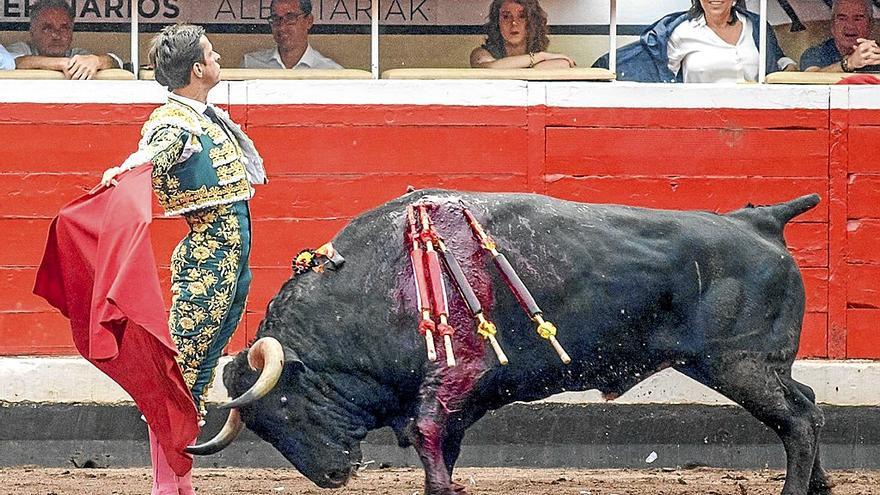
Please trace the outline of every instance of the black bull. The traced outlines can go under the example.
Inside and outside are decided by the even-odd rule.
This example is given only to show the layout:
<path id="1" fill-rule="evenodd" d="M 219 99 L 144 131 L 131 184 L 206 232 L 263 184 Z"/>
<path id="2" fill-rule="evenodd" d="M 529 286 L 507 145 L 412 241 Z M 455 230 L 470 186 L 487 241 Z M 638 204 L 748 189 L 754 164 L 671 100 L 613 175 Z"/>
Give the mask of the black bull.
<path id="1" fill-rule="evenodd" d="M 277 449 L 306 476 L 322 488 L 343 485 L 361 460 L 360 442 L 370 430 L 386 426 L 393 428 L 402 447 L 413 445 L 425 467 L 427 494 L 464 493 L 450 478 L 466 429 L 490 410 L 515 401 L 531 401 L 564 391 L 597 389 L 611 397 L 621 394 L 656 371 L 669 366 L 731 398 L 780 435 L 788 459 L 783 495 L 830 493 L 819 459 L 818 433 L 824 422 L 811 389 L 790 377 L 798 346 L 805 303 L 803 280 L 781 234 L 787 221 L 817 205 L 818 195 L 807 196 L 773 206 L 744 208 L 724 215 L 566 202 L 538 195 L 419 191 L 396 199 L 356 218 L 332 240 L 347 262 L 339 272 L 311 273 L 287 281 L 271 302 L 257 336 L 276 338 L 284 347 L 285 367 L 278 385 L 264 398 L 240 410 L 245 425 Z M 406 205 L 428 201 L 436 227 L 464 268 L 488 316 L 499 328 L 498 338 L 511 363 L 501 367 L 491 349 L 474 331 L 474 324 L 458 294 L 449 297 L 457 367 L 446 367 L 439 339 L 437 362 L 427 362 L 424 339 L 417 332 L 418 319 L 412 270 L 404 238 Z M 540 338 L 465 223 L 459 201 L 468 206 L 506 253 L 548 318 L 559 327 L 558 339 L 573 362 L 565 366 L 545 339 Z M 242 393 L 256 380 L 242 352 L 224 371 L 224 382 L 233 397 Z"/>

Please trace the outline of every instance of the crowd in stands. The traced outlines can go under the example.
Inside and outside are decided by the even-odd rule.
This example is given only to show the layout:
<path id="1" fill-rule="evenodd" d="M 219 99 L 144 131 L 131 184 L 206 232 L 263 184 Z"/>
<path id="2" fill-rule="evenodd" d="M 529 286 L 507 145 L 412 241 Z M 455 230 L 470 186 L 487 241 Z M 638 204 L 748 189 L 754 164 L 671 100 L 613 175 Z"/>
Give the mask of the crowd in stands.
<path id="1" fill-rule="evenodd" d="M 636 41 L 617 50 L 617 79 L 645 82 L 757 82 L 761 63 L 758 47 L 761 19 L 746 9 L 745 0 L 692 0 L 689 11 L 668 14 L 647 28 Z M 470 66 L 474 68 L 531 69 L 561 69 L 576 67 L 574 59 L 568 55 L 549 50 L 548 17 L 537 0 L 492 0 L 485 28 L 485 41 L 470 53 Z M 0 49 L 0 69 L 42 69 L 59 71 L 68 79 L 91 79 L 99 70 L 123 67 L 122 60 L 113 53 L 94 54 L 73 46 L 74 11 L 66 0 L 39 0 L 30 7 L 29 39 Z M 880 72 L 880 47 L 873 37 L 873 0 L 835 0 L 832 9 L 830 38 L 805 50 L 798 63 L 784 54 L 771 27 L 767 29 L 766 74 L 778 71 Z M 315 50 L 309 42 L 309 33 L 315 21 L 311 0 L 271 0 L 268 19 L 275 46 L 244 54 L 241 67 L 252 69 L 343 69 L 341 65 Z M 592 66 L 608 68 L 610 58 L 607 54 L 598 59 Z"/>

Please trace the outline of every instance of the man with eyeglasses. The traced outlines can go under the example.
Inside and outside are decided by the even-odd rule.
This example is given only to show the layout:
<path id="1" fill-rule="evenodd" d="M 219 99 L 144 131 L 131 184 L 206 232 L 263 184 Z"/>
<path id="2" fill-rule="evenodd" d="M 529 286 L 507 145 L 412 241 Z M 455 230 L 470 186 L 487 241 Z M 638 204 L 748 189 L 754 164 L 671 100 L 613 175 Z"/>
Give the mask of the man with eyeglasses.
<path id="1" fill-rule="evenodd" d="M 268 19 L 277 47 L 249 53 L 244 56 L 242 67 L 256 69 L 340 69 L 344 68 L 331 59 L 322 55 L 309 44 L 308 40 L 309 32 L 314 22 L 311 0 L 273 0 L 270 5 L 270 15 Z"/>
<path id="2" fill-rule="evenodd" d="M 93 78 L 100 69 L 119 68 L 123 65 L 119 56 L 109 53 L 96 56 L 81 48 L 71 48 L 75 13 L 66 0 L 41 0 L 30 6 L 30 41 L 16 43 L 8 47 L 15 60 L 16 69 L 42 69 L 62 72 L 67 79 L 76 79 L 81 80 Z"/>

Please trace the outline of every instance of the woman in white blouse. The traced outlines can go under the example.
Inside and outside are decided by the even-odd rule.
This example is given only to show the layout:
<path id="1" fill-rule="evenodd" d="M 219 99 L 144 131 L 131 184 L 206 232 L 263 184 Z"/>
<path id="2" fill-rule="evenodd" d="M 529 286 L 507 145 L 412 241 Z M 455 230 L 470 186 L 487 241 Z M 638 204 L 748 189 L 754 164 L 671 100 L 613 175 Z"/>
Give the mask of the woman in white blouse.
<path id="1" fill-rule="evenodd" d="M 759 27 L 755 21 L 756 17 L 746 11 L 745 0 L 692 0 L 692 6 L 687 15 L 688 19 L 675 27 L 669 37 L 667 49 L 669 70 L 680 77 L 685 82 L 755 82 L 758 78 L 760 59 L 756 41 Z M 796 70 L 796 63 L 788 57 L 781 56 L 775 61 L 779 70 Z"/>

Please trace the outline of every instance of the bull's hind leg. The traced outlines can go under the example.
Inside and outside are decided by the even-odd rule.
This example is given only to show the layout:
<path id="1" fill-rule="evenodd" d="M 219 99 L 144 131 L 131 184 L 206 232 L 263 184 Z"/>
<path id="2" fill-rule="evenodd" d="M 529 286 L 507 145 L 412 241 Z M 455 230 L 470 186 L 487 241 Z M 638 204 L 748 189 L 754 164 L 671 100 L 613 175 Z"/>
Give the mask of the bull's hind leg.
<path id="1" fill-rule="evenodd" d="M 828 481 L 824 470 L 821 466 L 820 446 L 817 444 L 815 458 L 810 479 L 808 495 L 830 495 L 833 484 Z M 816 403 L 815 394 L 812 389 L 808 386 L 799 382 L 792 380 L 802 393 L 806 397 L 814 404 Z"/>
<path id="2" fill-rule="evenodd" d="M 817 461 L 819 429 L 824 425 L 824 415 L 804 392 L 803 385 L 793 380 L 785 368 L 775 368 L 764 362 L 746 357 L 738 356 L 712 366 L 712 371 L 690 374 L 742 406 L 759 420 L 776 432 L 782 441 L 787 455 L 787 471 L 782 495 L 816 495 L 830 493 L 826 487 L 815 492 L 811 480 Z"/>

